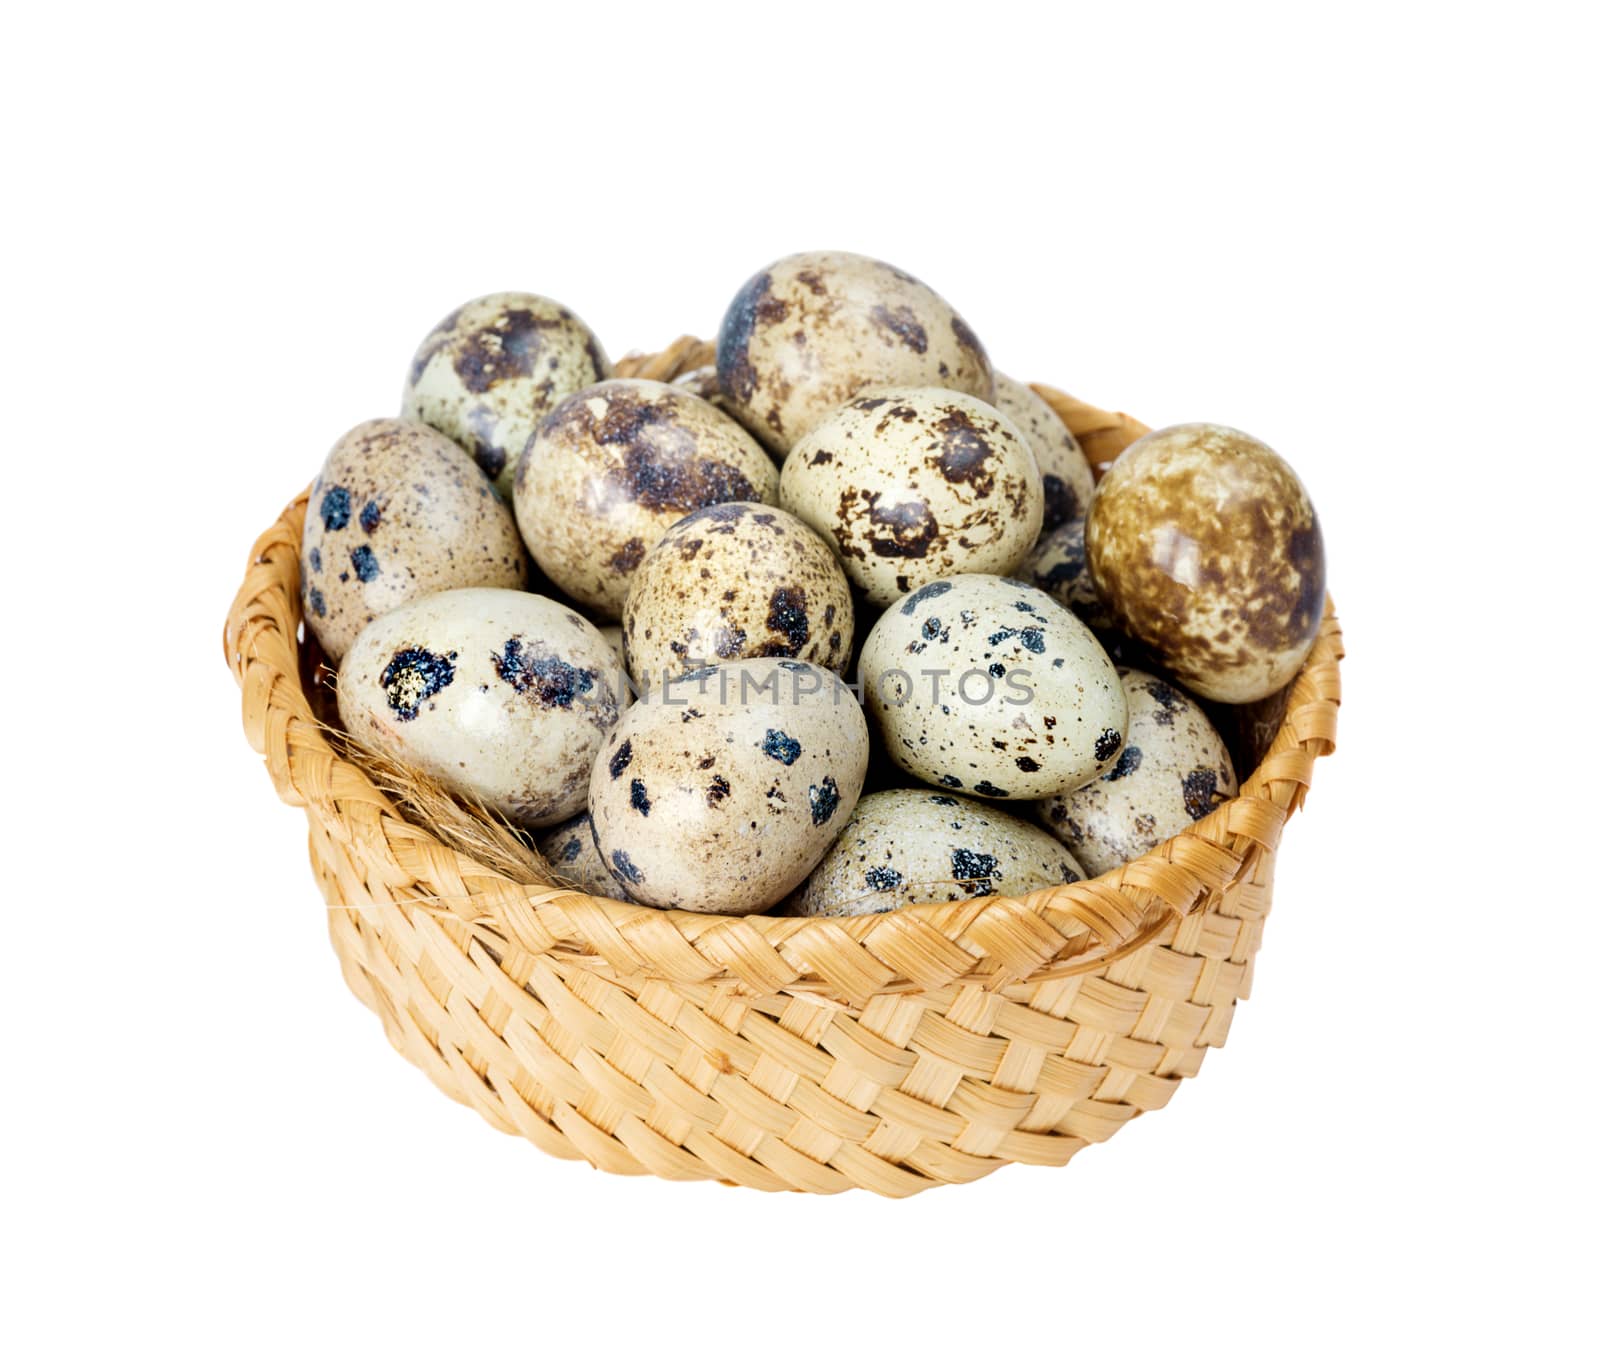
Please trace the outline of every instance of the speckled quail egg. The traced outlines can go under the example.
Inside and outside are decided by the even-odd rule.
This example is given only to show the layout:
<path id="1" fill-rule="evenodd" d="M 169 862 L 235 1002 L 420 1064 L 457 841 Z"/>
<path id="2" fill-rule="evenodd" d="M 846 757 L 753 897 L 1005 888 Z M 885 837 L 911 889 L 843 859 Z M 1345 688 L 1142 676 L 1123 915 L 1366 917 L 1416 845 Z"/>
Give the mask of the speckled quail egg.
<path id="1" fill-rule="evenodd" d="M 1112 621 L 1101 603 L 1088 569 L 1084 542 L 1085 520 L 1081 516 L 1059 525 L 1043 534 L 1030 553 L 1019 575 L 1055 598 L 1096 631 L 1112 628 Z"/>
<path id="2" fill-rule="evenodd" d="M 848 576 L 879 607 L 919 585 L 953 573 L 1012 573 L 1037 539 L 1043 516 L 1042 484 L 1034 456 L 1017 428 L 987 403 L 947 389 L 885 388 L 856 397 L 819 424 L 796 445 L 782 469 L 780 503 L 820 532 L 839 556 Z"/>
<path id="3" fill-rule="evenodd" d="M 1237 793 L 1235 776 L 1225 744 L 1199 706 L 1176 687 L 1146 672 L 1120 669 L 1129 709 L 1127 740 L 1114 767 L 1082 788 L 1041 801 L 1038 811 L 1049 827 L 1064 841 L 1091 875 L 1100 875 L 1148 852 Z"/>
<path id="4" fill-rule="evenodd" d="M 413 358 L 402 398 L 401 417 L 432 426 L 468 450 L 509 502 L 517 460 L 540 419 L 565 396 L 611 376 L 611 365 L 593 332 L 572 312 L 550 299 L 527 293 L 496 293 L 471 301 L 448 315 L 425 338 Z"/>
<path id="5" fill-rule="evenodd" d="M 796 516 L 760 503 L 730 502 L 704 508 L 679 520 L 643 559 L 633 578 L 622 613 L 630 673 L 642 688 L 706 664 L 737 658 L 795 657 L 841 673 L 848 664 L 853 635 L 853 608 L 849 584 L 827 545 Z"/>
<path id="6" fill-rule="evenodd" d="M 589 813 L 585 811 L 571 819 L 541 832 L 536 841 L 536 846 L 558 879 L 591 895 L 602 896 L 626 902 L 630 899 L 626 887 L 603 862 L 594 838 L 592 822 Z"/>
<path id="7" fill-rule="evenodd" d="M 459 794 L 467 795 L 527 827 L 543 827 L 568 818 L 583 808 L 593 760 L 627 702 L 613 652 L 592 625 L 555 601 L 528 593 L 497 589 L 458 589 L 411 602 L 367 625 L 347 654 L 338 674 L 338 707 L 343 726 L 358 743 L 416 767 Z"/>
<path id="8" fill-rule="evenodd" d="M 387 611 L 433 592 L 466 586 L 521 587 L 528 577 L 525 553 L 509 510 L 495 495 L 487 478 L 461 448 L 429 427 L 393 419 L 378 419 L 357 425 L 334 445 L 311 489 L 302 534 L 302 598 L 307 624 L 331 660 L 337 664 L 363 627 Z"/>
<path id="9" fill-rule="evenodd" d="M 1075 437 L 1047 402 L 1026 385 L 997 372 L 993 405 L 1023 433 L 1038 462 L 1044 493 L 1044 516 L 1041 531 L 1048 533 L 1059 525 L 1084 517 L 1094 489 L 1094 479 L 1085 456 Z"/>
<path id="10" fill-rule="evenodd" d="M 674 522 L 700 507 L 731 501 L 776 502 L 778 474 L 770 459 L 741 427 L 709 404 L 674 386 L 644 379 L 614 379 L 565 398 L 541 423 L 518 464 L 514 494 L 517 522 L 538 565 L 561 590 L 603 617 L 618 616 L 634 569 Z"/>
<path id="11" fill-rule="evenodd" d="M 717 342 L 717 375 L 729 410 L 780 459 L 828 413 L 869 387 L 937 385 L 988 400 L 993 394 L 993 375 L 984 348 L 962 318 L 938 294 L 907 273 L 877 260 L 842 252 L 813 252 L 787 257 L 759 272 L 740 289 L 723 318 Z"/>
<path id="12" fill-rule="evenodd" d="M 1287 463 L 1266 445 L 1232 428 L 1195 422 L 1154 432 L 1130 444 L 1099 485 L 1087 517 L 1086 544 L 1090 569 L 1104 605 L 1122 629 L 1148 646 L 1164 668 L 1193 693 L 1214 700 L 1238 703 L 1260 699 L 1279 689 L 1297 673 L 1316 637 L 1325 603 L 1325 567 L 1321 530 L 1307 491 Z"/>
<path id="13" fill-rule="evenodd" d="M 859 665 L 868 708 L 889 756 L 904 770 L 929 784 L 997 799 L 1034 799 L 1080 785 L 1112 766 L 1127 730 L 1127 703 L 1115 668 L 1087 626 L 1046 593 L 1016 581 L 989 575 L 960 575 L 926 584 L 887 609 L 869 634 Z"/>
<path id="14" fill-rule="evenodd" d="M 600 853 L 636 901 L 656 906 L 735 914 L 761 911 L 777 903 L 812 871 L 851 814 L 861 789 L 869 749 L 866 723 L 853 694 L 836 675 L 800 660 L 758 660 L 702 669 L 654 688 L 626 712 L 595 763 L 588 796 Z"/>
<path id="15" fill-rule="evenodd" d="M 1031 890 L 1082 880 L 1083 870 L 1065 847 L 1047 832 L 1008 813 L 971 800 L 924 790 L 898 789 L 864 795 L 831 850 L 788 904 L 789 913 L 830 917 L 884 912 L 906 904 L 962 900 L 990 895 L 1019 896 Z"/>

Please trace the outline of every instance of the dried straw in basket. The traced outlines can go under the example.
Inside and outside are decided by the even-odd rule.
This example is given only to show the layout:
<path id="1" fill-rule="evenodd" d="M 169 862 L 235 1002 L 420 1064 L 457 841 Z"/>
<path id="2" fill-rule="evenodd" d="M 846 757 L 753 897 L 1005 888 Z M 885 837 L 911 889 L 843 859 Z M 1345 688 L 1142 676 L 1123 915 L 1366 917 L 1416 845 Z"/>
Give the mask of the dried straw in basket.
<path id="1" fill-rule="evenodd" d="M 509 849 L 433 832 L 411 817 L 417 793 L 351 760 L 324 726 L 311 650 L 297 646 L 303 493 L 257 541 L 225 628 L 224 652 L 242 690 L 244 726 L 283 800 L 307 812 L 312 866 L 328 906 L 331 937 L 350 989 L 381 1018 L 390 1042 L 449 1095 L 550 1153 L 618 1172 L 824 1193 L 860 1187 L 893 1197 L 978 1178 L 1011 1161 L 1055 1166 L 1166 1100 L 1227 1035 L 1235 1001 L 1245 996 L 1269 903 L 1273 854 L 1286 821 L 1303 803 L 1315 759 L 1333 750 L 1339 691 L 1340 632 L 1331 605 L 1267 754 L 1234 799 L 1148 855 L 1091 882 L 848 919 L 735 918 L 635 907 L 507 874 Z M 1100 466 L 1147 428 L 1039 386 Z M 618 372 L 666 380 L 710 360 L 710 347 L 687 336 L 657 355 L 625 358 Z"/>

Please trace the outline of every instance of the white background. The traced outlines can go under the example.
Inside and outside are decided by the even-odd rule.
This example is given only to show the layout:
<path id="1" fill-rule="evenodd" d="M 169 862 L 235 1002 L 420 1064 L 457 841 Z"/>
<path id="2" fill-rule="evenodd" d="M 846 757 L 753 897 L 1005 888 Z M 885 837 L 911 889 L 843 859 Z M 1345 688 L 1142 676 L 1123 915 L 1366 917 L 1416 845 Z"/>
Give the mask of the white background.
<path id="1" fill-rule="evenodd" d="M 856 1359 L 1575 1358 L 1593 1349 L 1595 790 L 1595 78 L 1578 5 L 1062 9 L 993 3 L 955 8 L 538 6 L 95 8 L 8 20 L 5 114 L 6 726 L 5 1077 L 0 1351 L 11 1358 Z M 1016 1168 L 906 1202 L 774 1195 L 600 1175 L 497 1134 L 403 1063 L 339 980 L 297 813 L 281 806 L 243 737 L 218 635 L 250 545 L 350 424 L 394 411 L 411 348 L 450 306 L 490 289 L 534 289 L 577 307 L 615 355 L 713 328 L 735 287 L 772 257 L 827 246 L 883 255 L 953 299 L 1003 368 L 1160 423 L 1219 419 L 1265 438 L 1294 462 L 1318 500 L 1349 649 L 1341 743 L 1287 834 L 1265 951 L 1229 1042 L 1170 1105 L 1058 1171 Z"/>

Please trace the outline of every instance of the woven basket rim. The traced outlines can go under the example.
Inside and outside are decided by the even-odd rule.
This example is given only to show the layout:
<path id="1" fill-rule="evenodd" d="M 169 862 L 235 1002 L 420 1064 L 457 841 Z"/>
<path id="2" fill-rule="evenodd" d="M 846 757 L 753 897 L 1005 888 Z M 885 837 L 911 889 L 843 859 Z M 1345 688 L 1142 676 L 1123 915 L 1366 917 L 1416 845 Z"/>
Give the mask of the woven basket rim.
<path id="1" fill-rule="evenodd" d="M 906 906 L 880 914 L 821 919 L 664 910 L 597 897 L 567 887 L 520 883 L 456 851 L 407 819 L 358 764 L 337 753 L 305 694 L 300 673 L 300 538 L 309 490 L 296 497 L 256 542 L 224 628 L 223 653 L 241 688 L 246 734 L 268 765 L 282 800 L 313 809 L 336 839 L 356 845 L 372 884 L 404 888 L 402 897 L 468 923 L 490 949 L 581 958 L 600 973 L 685 983 L 715 981 L 764 995 L 784 990 L 855 1006 L 870 996 L 975 981 L 991 988 L 1095 971 L 1150 941 L 1169 924 L 1247 876 L 1259 858 L 1275 849 L 1286 820 L 1302 806 L 1315 759 L 1334 750 L 1343 637 L 1330 599 L 1310 656 L 1290 686 L 1287 708 L 1267 753 L 1233 798 L 1156 849 L 1102 876 L 1027 893 Z M 1148 429 L 1130 417 L 1089 406 L 1041 383 L 1032 387 L 1061 415 L 1097 463 Z M 708 344 L 686 336 L 658 354 L 626 356 L 617 374 L 669 380 L 710 360 Z"/>

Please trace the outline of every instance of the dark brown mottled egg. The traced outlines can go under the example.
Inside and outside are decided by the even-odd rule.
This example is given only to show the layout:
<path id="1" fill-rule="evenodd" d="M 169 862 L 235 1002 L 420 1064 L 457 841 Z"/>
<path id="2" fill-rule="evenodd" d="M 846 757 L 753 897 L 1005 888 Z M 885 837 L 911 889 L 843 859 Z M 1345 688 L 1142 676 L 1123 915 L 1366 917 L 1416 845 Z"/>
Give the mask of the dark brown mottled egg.
<path id="1" fill-rule="evenodd" d="M 968 395 L 941 388 L 881 388 L 857 396 L 820 423 L 794 447 L 782 470 L 779 501 L 820 533 L 840 559 L 848 576 L 875 605 L 883 606 L 924 583 L 955 573 L 1011 573 L 1036 541 L 1043 518 L 1043 486 L 1035 458 L 1021 432 L 992 406 Z"/>
<path id="2" fill-rule="evenodd" d="M 784 258 L 757 274 L 742 287 L 723 318 L 717 342 L 717 376 L 729 410 L 781 460 L 795 443 L 830 412 L 870 386 L 939 386 L 988 400 L 993 394 L 993 376 L 984 348 L 962 318 L 938 294 L 904 271 L 870 258 L 843 252 L 811 252 Z"/>
<path id="3" fill-rule="evenodd" d="M 758 503 L 730 502 L 701 509 L 679 520 L 644 558 L 634 576 L 622 612 L 629 672 L 642 689 L 655 685 L 663 678 L 731 659 L 767 657 L 801 658 L 840 673 L 848 666 L 855 618 L 849 585 L 834 556 L 816 533 L 790 513 Z"/>
<path id="4" fill-rule="evenodd" d="M 625 713 L 594 765 L 588 803 L 600 853 L 635 901 L 659 907 L 744 915 L 770 908 L 801 882 L 826 852 L 859 798 L 867 762 L 868 737 L 865 719 L 853 693 L 836 675 L 798 659 L 743 661 L 699 670 L 650 689 Z"/>
<path id="5" fill-rule="evenodd" d="M 613 652 L 592 624 L 553 600 L 525 592 L 491 589 L 464 589 L 438 593 L 400 607 L 368 625 L 353 644 L 338 672 L 339 719 L 357 743 L 420 769 L 451 790 L 469 796 L 527 827 L 544 827 L 569 818 L 584 807 L 592 761 L 629 700 Z"/>
<path id="6" fill-rule="evenodd" d="M 302 599 L 306 623 L 332 662 L 338 663 L 361 630 L 376 617 L 429 593 L 460 587 L 522 587 L 527 577 L 526 556 L 509 511 L 481 470 L 460 447 L 427 426 L 388 418 L 364 422 L 345 434 L 333 447 L 311 489 L 302 535 Z"/>
<path id="7" fill-rule="evenodd" d="M 1197 423 L 1156 431 L 1129 445 L 1097 488 L 1087 521 L 1086 544 L 1091 574 L 1108 611 L 1124 631 L 1147 646 L 1170 674 L 1191 691 L 1208 699 L 1237 703 L 1260 699 L 1279 689 L 1296 674 L 1315 640 L 1325 601 L 1324 551 L 1320 528 L 1307 491 L 1286 461 L 1258 440 L 1228 427 Z"/>
<path id="8" fill-rule="evenodd" d="M 1126 743 L 1114 767 L 1079 789 L 1040 802 L 1039 814 L 1092 875 L 1100 875 L 1148 852 L 1238 793 L 1235 774 L 1224 742 L 1199 706 L 1178 688 L 1150 674 L 1124 668 L 1118 670 L 1128 699 L 1129 726 Z"/>
<path id="9" fill-rule="evenodd" d="M 593 332 L 571 311 L 548 298 L 526 293 L 497 293 L 473 300 L 448 315 L 424 339 L 413 359 L 402 399 L 401 417 L 429 425 L 455 441 L 474 457 L 507 501 L 511 500 L 516 463 L 540 419 L 564 397 L 610 376 L 611 365 Z"/>
<path id="10" fill-rule="evenodd" d="M 776 502 L 778 471 L 757 443 L 736 422 L 683 389 L 645 379 L 613 379 L 566 397 L 542 422 L 519 462 L 514 492 L 517 523 L 539 567 L 564 592 L 605 620 L 619 616 L 633 572 L 674 522 L 693 510 L 727 501 Z"/>
<path id="11" fill-rule="evenodd" d="M 979 802 L 926 790 L 896 789 L 864 796 L 830 851 L 787 905 L 789 913 L 812 917 L 833 917 L 886 912 L 906 904 L 952 901 L 991 895 L 1017 896 L 1036 889 L 1082 880 L 1084 870 L 1055 837 L 1018 817 Z"/>
<path id="12" fill-rule="evenodd" d="M 1042 531 L 1047 533 L 1062 524 L 1085 516 L 1095 485 L 1087 460 L 1075 437 L 1052 408 L 1028 386 L 997 372 L 995 379 L 994 407 L 1013 422 L 1024 435 L 1038 462 L 1043 485 L 1045 510 Z"/>

